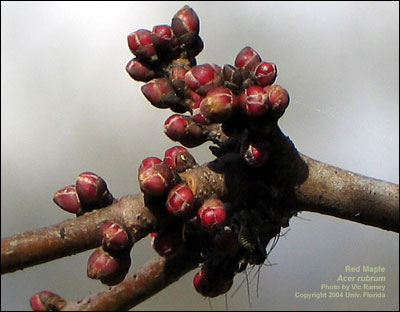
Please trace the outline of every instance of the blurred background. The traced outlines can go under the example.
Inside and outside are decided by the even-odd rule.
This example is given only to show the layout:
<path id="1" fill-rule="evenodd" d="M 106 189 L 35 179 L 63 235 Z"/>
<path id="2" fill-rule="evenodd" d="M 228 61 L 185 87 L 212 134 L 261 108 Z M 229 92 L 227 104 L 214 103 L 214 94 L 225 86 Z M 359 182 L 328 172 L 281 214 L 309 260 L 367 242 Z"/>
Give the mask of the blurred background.
<path id="1" fill-rule="evenodd" d="M 266 2 L 258 1 L 218 2 L 177 1 L 159 2 L 10 2 L 1 2 L 1 238 L 55 224 L 73 216 L 59 209 L 52 201 L 54 191 L 73 183 L 81 171 L 94 171 L 104 178 L 115 197 L 138 193 L 137 167 L 146 156 L 162 157 L 165 150 L 176 144 L 163 135 L 163 123 L 172 111 L 155 109 L 146 100 L 140 90 L 142 83 L 133 81 L 125 71 L 125 65 L 133 56 L 128 49 L 126 35 L 140 28 L 152 29 L 154 25 L 169 24 L 174 14 L 187 3 L 200 17 L 200 34 L 205 44 L 204 49 L 197 58 L 198 63 L 232 64 L 237 53 L 246 45 L 253 47 L 265 61 L 276 62 L 278 69 L 277 83 L 289 90 L 291 98 L 289 108 L 279 122 L 282 129 L 294 142 L 299 151 L 311 157 L 342 168 L 399 184 L 399 2 Z M 280 241 L 269 257 L 270 265 L 260 267 L 257 297 L 256 267 L 249 275 L 250 285 L 247 289 L 244 273 L 237 275 L 233 286 L 226 298 L 229 310 L 399 310 L 399 235 L 371 227 L 318 214 L 302 213 L 291 220 L 290 230 Z M 86 262 L 92 250 L 83 253 L 1 276 L 1 310 L 30 310 L 29 299 L 34 292 L 48 289 L 68 299 L 79 299 L 108 288 L 86 277 Z M 369 265 L 385 267 L 385 299 L 355 299 L 343 298 L 311 300 L 296 298 L 295 293 L 321 292 L 321 284 L 334 284 L 346 265 Z M 192 286 L 193 271 L 174 284 L 135 308 L 141 310 L 226 310 L 224 295 L 208 301 L 196 292 Z M 150 248 L 150 238 L 144 238 L 132 250 L 133 271 L 157 254 Z M 200 164 L 211 159 L 208 145 L 191 150 Z"/>

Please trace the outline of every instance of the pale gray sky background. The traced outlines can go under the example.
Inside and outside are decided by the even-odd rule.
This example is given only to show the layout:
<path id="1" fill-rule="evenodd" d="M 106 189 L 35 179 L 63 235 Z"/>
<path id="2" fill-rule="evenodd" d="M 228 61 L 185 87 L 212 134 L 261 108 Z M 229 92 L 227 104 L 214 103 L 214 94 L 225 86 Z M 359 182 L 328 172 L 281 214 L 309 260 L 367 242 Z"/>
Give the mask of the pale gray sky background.
<path id="1" fill-rule="evenodd" d="M 289 91 L 291 98 L 289 109 L 280 121 L 280 126 L 302 153 L 330 164 L 372 177 L 399 183 L 399 2 L 253 2 L 249 1 L 231 2 L 155 2 L 2 2 L 1 9 L 1 238 L 25 231 L 51 225 L 73 216 L 58 209 L 52 202 L 53 193 L 58 189 L 73 182 L 81 171 L 93 171 L 103 176 L 116 197 L 139 192 L 136 173 L 141 160 L 150 155 L 161 157 L 165 149 L 175 144 L 163 134 L 163 122 L 172 113 L 153 108 L 140 92 L 141 83 L 133 81 L 125 72 L 125 65 L 133 57 L 127 46 L 126 35 L 140 28 L 152 29 L 153 25 L 170 23 L 172 16 L 185 4 L 192 6 L 201 19 L 200 33 L 206 46 L 198 57 L 198 63 L 232 64 L 237 53 L 246 45 L 250 45 L 267 61 L 276 62 L 278 69 L 278 82 Z M 228 309 L 244 310 L 399 310 L 399 235 L 378 229 L 317 214 L 303 213 L 291 221 L 290 231 L 280 241 L 270 256 L 270 262 L 277 265 L 263 267 L 260 274 L 258 299 L 256 295 L 256 278 L 250 284 L 251 308 L 248 303 L 245 283 L 233 297 L 230 297 L 246 276 L 238 274 L 228 297 Z M 1 310 L 30 310 L 28 300 L 33 293 L 47 288 L 69 299 L 78 299 L 107 288 L 98 282 L 85 277 L 88 252 L 1 276 Z M 342 284 L 335 281 L 347 265 L 369 265 L 386 267 L 385 299 L 350 299 L 346 298 L 310 300 L 296 298 L 295 292 L 308 293 L 321 292 L 321 284 Z M 142 310 L 211 310 L 208 302 L 192 288 L 193 271 L 173 285 L 137 307 Z M 147 238 L 135 246 L 132 253 L 133 270 L 155 255 Z M 211 158 L 206 145 L 192 150 L 199 163 L 203 163 Z M 223 296 L 210 300 L 214 310 L 225 309 L 225 300 Z"/>

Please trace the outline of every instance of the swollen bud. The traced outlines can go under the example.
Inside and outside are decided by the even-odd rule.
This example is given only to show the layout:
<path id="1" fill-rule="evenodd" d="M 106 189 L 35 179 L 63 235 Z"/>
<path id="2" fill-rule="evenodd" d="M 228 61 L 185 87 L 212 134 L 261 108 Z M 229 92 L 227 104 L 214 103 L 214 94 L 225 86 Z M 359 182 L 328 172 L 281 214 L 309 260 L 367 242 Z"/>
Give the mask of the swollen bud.
<path id="1" fill-rule="evenodd" d="M 167 108 L 178 105 L 180 101 L 179 97 L 177 96 L 173 87 L 170 82 L 168 78 L 155 78 L 147 83 L 140 88 L 142 92 L 147 99 L 152 105 L 158 108 Z"/>
<path id="2" fill-rule="evenodd" d="M 196 162 L 194 158 L 185 147 L 181 146 L 175 146 L 171 148 L 170 148 L 165 151 L 164 159 L 164 163 L 170 166 L 175 170 L 178 172 L 182 172 L 196 165 Z"/>
<path id="3" fill-rule="evenodd" d="M 193 9 L 186 5 L 176 13 L 172 19 L 172 23 L 171 24 L 173 31 L 178 38 L 184 35 L 189 33 L 197 35 L 199 34 L 199 19 L 197 15 Z"/>
<path id="4" fill-rule="evenodd" d="M 171 167 L 166 164 L 162 163 L 157 163 L 143 170 L 139 170 L 138 177 L 140 188 L 144 193 L 153 196 L 160 196 L 166 194 L 171 187 L 176 184 L 177 177 L 176 173 Z"/>
<path id="5" fill-rule="evenodd" d="M 278 85 L 273 85 L 269 86 L 263 87 L 267 94 L 267 102 L 269 106 L 271 113 L 272 117 L 276 119 L 279 119 L 284 113 L 289 104 L 289 100 L 290 100 L 287 90 L 282 87 Z"/>
<path id="6" fill-rule="evenodd" d="M 217 65 L 213 64 L 204 64 L 200 65 L 194 66 L 185 74 L 185 82 L 188 87 L 203 97 L 210 90 L 223 84 L 222 76 L 222 72 L 221 68 Z"/>
<path id="7" fill-rule="evenodd" d="M 209 199 L 204 202 L 197 212 L 197 218 L 200 223 L 203 227 L 210 228 L 214 228 L 219 227 L 223 225 L 226 219 L 227 215 L 226 210 L 224 204 L 221 200 L 213 198 L 214 199 Z"/>
<path id="8" fill-rule="evenodd" d="M 239 102 L 243 112 L 247 115 L 251 117 L 255 117 L 263 115 L 268 109 L 267 96 L 266 91 L 260 86 L 254 85 L 247 88 L 243 91 L 239 97 Z"/>
<path id="9" fill-rule="evenodd" d="M 225 121 L 230 118 L 233 114 L 238 105 L 237 98 L 230 89 L 223 87 L 216 87 L 208 92 L 205 98 L 201 101 L 200 106 L 200 110 L 204 117 L 214 122 L 221 122 Z"/>
<path id="10" fill-rule="evenodd" d="M 80 201 L 78 195 L 76 191 L 75 185 L 70 185 L 61 189 L 56 192 L 55 193 L 53 197 L 53 201 L 61 208 L 66 211 L 71 213 L 75 213 L 75 214 L 81 211 L 81 206 Z"/>
<path id="11" fill-rule="evenodd" d="M 206 269 L 203 268 L 201 271 L 197 272 L 193 279 L 193 284 L 197 292 L 204 296 L 209 297 L 215 297 L 225 293 L 232 287 L 233 283 L 233 279 L 226 280 L 220 277 L 210 276 L 210 272 Z"/>
<path id="12" fill-rule="evenodd" d="M 179 141 L 183 145 L 187 147 L 192 147 L 200 145 L 206 141 L 206 137 L 203 132 L 203 130 L 191 117 L 175 114 L 167 118 L 164 124 L 164 131 L 167 136 L 171 139 L 175 141 Z"/>
<path id="13" fill-rule="evenodd" d="M 103 178 L 96 174 L 92 172 L 82 172 L 78 177 L 75 184 L 77 194 L 78 194 L 83 210 L 89 209 L 88 205 L 92 208 L 101 208 L 111 204 L 113 201 L 113 197 L 109 191 L 106 183 Z"/>
<path id="14" fill-rule="evenodd" d="M 117 223 L 110 221 L 105 221 L 100 228 L 100 232 L 102 236 L 102 246 L 107 250 L 113 251 L 117 252 L 127 248 L 130 244 L 129 236 L 127 232 L 123 227 L 123 226 Z"/>
<path id="15" fill-rule="evenodd" d="M 258 84 L 262 87 L 273 84 L 276 78 L 277 74 L 277 69 L 275 64 L 266 62 L 260 62 L 255 69 L 255 78 Z"/>
<path id="16" fill-rule="evenodd" d="M 180 217 L 186 215 L 193 210 L 194 202 L 195 198 L 193 193 L 190 188 L 186 183 L 180 183 L 171 189 L 168 194 L 166 206 L 168 213 L 174 216 Z"/>
<path id="17" fill-rule="evenodd" d="M 66 301 L 58 295 L 50 291 L 45 290 L 34 294 L 30 299 L 30 305 L 33 311 L 49 311 L 51 310 L 56 311 L 60 310 L 66 305 Z"/>
<path id="18" fill-rule="evenodd" d="M 138 58 L 153 61 L 157 59 L 155 48 L 152 39 L 151 32 L 146 29 L 140 29 L 128 35 L 128 45 L 132 53 L 138 57 Z"/>
<path id="19" fill-rule="evenodd" d="M 247 46 L 240 51 L 236 57 L 235 62 L 235 66 L 239 68 L 242 68 L 246 70 L 253 71 L 256 67 L 261 61 L 261 58 L 257 52 L 251 48 L 252 47 Z"/>
<path id="20" fill-rule="evenodd" d="M 131 77 L 135 80 L 140 81 L 147 82 L 152 79 L 155 78 L 156 74 L 155 71 L 150 69 L 136 58 L 135 58 L 128 62 L 126 66 L 126 70 Z"/>

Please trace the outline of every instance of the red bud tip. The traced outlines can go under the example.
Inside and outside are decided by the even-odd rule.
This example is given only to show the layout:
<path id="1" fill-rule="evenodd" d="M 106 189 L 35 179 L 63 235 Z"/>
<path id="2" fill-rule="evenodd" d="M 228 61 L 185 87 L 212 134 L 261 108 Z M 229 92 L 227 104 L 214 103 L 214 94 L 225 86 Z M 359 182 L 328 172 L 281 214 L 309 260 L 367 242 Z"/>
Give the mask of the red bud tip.
<path id="1" fill-rule="evenodd" d="M 76 190 L 80 200 L 84 204 L 94 204 L 100 202 L 106 195 L 108 191 L 106 183 L 100 176 L 92 172 L 84 172 L 79 175 L 75 184 Z"/>
<path id="2" fill-rule="evenodd" d="M 165 151 L 164 159 L 164 163 L 168 165 L 178 172 L 182 172 L 196 165 L 196 162 L 194 158 L 185 147 L 181 146 L 175 146 L 171 148 L 170 148 Z"/>
<path id="3" fill-rule="evenodd" d="M 173 41 L 174 35 L 172 28 L 168 25 L 158 25 L 153 27 L 152 31 L 151 36 L 153 42 L 156 47 L 161 46 L 166 46 L 170 45 Z"/>
<path id="4" fill-rule="evenodd" d="M 158 108 L 168 108 L 172 105 L 175 105 L 179 100 L 168 78 L 155 78 L 147 83 L 141 87 L 142 92 L 147 99 L 153 105 Z"/>
<path id="5" fill-rule="evenodd" d="M 100 279 L 109 277 L 115 275 L 119 271 L 120 265 L 117 259 L 100 247 L 95 250 L 91 255 L 88 260 L 87 271 L 87 277 L 94 279 Z"/>
<path id="6" fill-rule="evenodd" d="M 160 196 L 166 194 L 171 187 L 175 184 L 177 179 L 176 174 L 173 169 L 169 166 L 163 163 L 157 163 L 152 166 L 144 170 L 140 171 L 138 175 L 139 183 L 141 190 L 145 193 L 151 196 Z"/>
<path id="7" fill-rule="evenodd" d="M 269 85 L 273 84 L 276 78 L 277 74 L 277 69 L 275 63 L 261 62 L 255 69 L 255 77 L 258 84 L 259 85 L 263 87 Z"/>
<path id="8" fill-rule="evenodd" d="M 157 58 L 154 46 L 152 40 L 151 31 L 144 29 L 140 29 L 128 35 L 128 45 L 132 53 L 139 58 L 148 59 L 152 60 Z"/>
<path id="9" fill-rule="evenodd" d="M 186 183 L 180 183 L 171 189 L 168 195 L 166 206 L 168 212 L 172 215 L 180 217 L 188 214 L 193 208 L 195 198 L 192 191 Z"/>
<path id="10" fill-rule="evenodd" d="M 202 205 L 197 212 L 197 218 L 201 224 L 203 226 L 207 228 L 213 228 L 218 227 L 223 225 L 225 221 L 227 216 L 226 211 L 224 204 L 221 200 L 217 199 L 207 199 Z"/>
<path id="11" fill-rule="evenodd" d="M 120 251 L 128 247 L 130 242 L 129 235 L 123 227 L 117 223 L 110 221 L 105 221 L 100 228 L 100 232 L 102 236 L 102 244 L 105 249 L 113 251 Z"/>
<path id="12" fill-rule="evenodd" d="M 198 35 L 199 31 L 199 19 L 197 15 L 192 8 L 186 5 L 176 13 L 173 18 L 171 25 L 173 30 L 177 37 L 190 33 Z"/>
<path id="13" fill-rule="evenodd" d="M 193 284 L 197 292 L 204 296 L 209 297 L 215 297 L 225 293 L 232 287 L 233 283 L 233 279 L 227 281 L 222 279 L 214 278 L 210 276 L 208 270 L 202 269 L 201 271 L 197 272 L 193 279 Z"/>
<path id="14" fill-rule="evenodd" d="M 271 115 L 276 119 L 279 119 L 284 113 L 289 104 L 289 100 L 290 100 L 287 90 L 282 87 L 278 85 L 273 85 L 269 86 L 263 87 L 267 94 L 267 101 L 271 111 Z"/>
<path id="15" fill-rule="evenodd" d="M 239 102 L 242 109 L 248 116 L 254 117 L 263 115 L 267 111 L 268 107 L 267 99 L 267 95 L 264 89 L 260 86 L 253 85 L 245 89 L 242 93 L 239 98 Z"/>
<path id="16" fill-rule="evenodd" d="M 70 185 L 61 189 L 56 192 L 55 193 L 53 197 L 53 201 L 61 208 L 66 211 L 72 213 L 77 213 L 81 210 L 81 206 L 79 198 L 76 189 L 75 185 Z"/>
<path id="17" fill-rule="evenodd" d="M 237 99 L 230 89 L 223 87 L 216 87 L 208 92 L 206 97 L 201 101 L 200 106 L 200 110 L 204 117 L 214 122 L 222 122 L 228 119 L 233 115 L 234 111 L 237 107 Z"/>
<path id="18" fill-rule="evenodd" d="M 151 70 L 146 66 L 135 58 L 128 62 L 126 66 L 126 70 L 131 77 L 135 80 L 140 81 L 147 82 L 155 77 L 155 73 L 154 70 Z"/>
<path id="19" fill-rule="evenodd" d="M 185 81 L 188 87 L 202 96 L 206 95 L 208 91 L 223 84 L 222 76 L 222 72 L 221 68 L 217 65 L 213 64 L 204 64 L 200 65 L 194 66 L 185 74 Z"/>
<path id="20" fill-rule="evenodd" d="M 142 161 L 140 166 L 139 167 L 138 171 L 140 174 L 140 172 L 145 170 L 150 167 L 154 166 L 155 164 L 162 163 L 162 160 L 156 157 L 147 157 Z"/>
<path id="21" fill-rule="evenodd" d="M 188 121 L 184 116 L 177 114 L 173 114 L 175 115 L 172 115 L 165 121 L 164 126 L 164 130 L 167 136 L 171 139 L 177 141 L 184 137 L 186 134 L 186 130 L 188 126 Z"/>
<path id="22" fill-rule="evenodd" d="M 235 65 L 236 67 L 245 69 L 253 72 L 257 65 L 261 62 L 261 58 L 257 52 L 251 48 L 252 47 L 247 46 L 240 51 L 236 57 L 235 61 Z"/>

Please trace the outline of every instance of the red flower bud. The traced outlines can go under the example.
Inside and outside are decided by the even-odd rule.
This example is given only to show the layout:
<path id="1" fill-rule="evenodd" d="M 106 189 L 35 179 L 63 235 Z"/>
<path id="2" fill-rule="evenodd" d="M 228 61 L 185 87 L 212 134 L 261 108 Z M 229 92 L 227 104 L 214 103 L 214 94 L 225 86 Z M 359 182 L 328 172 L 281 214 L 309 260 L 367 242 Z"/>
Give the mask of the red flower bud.
<path id="1" fill-rule="evenodd" d="M 168 25 L 158 25 L 153 27 L 152 31 L 151 36 L 153 42 L 156 47 L 167 46 L 169 46 L 172 42 L 173 44 L 174 34 L 172 28 Z"/>
<path id="2" fill-rule="evenodd" d="M 185 81 L 188 87 L 202 96 L 206 95 L 208 91 L 216 87 L 221 86 L 223 82 L 221 69 L 218 65 L 212 64 L 204 64 L 200 65 L 194 66 L 185 74 Z"/>
<path id="3" fill-rule="evenodd" d="M 239 245 L 237 234 L 235 234 L 232 230 L 228 229 L 224 229 L 223 231 L 219 232 L 214 236 L 213 241 L 214 246 L 217 253 L 224 256 L 228 257 L 232 257 L 236 256 L 240 248 L 240 243 Z"/>
<path id="4" fill-rule="evenodd" d="M 277 69 L 275 63 L 261 62 L 255 69 L 255 78 L 258 84 L 263 87 L 269 85 L 270 85 L 275 81 L 277 74 Z"/>
<path id="5" fill-rule="evenodd" d="M 161 256 L 166 257 L 170 257 L 175 255 L 179 251 L 183 241 L 182 236 L 182 232 L 180 226 L 178 229 L 169 227 L 163 229 L 156 233 L 152 239 L 151 244 L 154 250 Z"/>
<path id="6" fill-rule="evenodd" d="M 30 305 L 33 311 L 47 311 L 52 310 L 56 311 L 60 310 L 66 305 L 66 301 L 58 295 L 52 292 L 45 290 L 34 294 L 30 299 Z"/>
<path id="7" fill-rule="evenodd" d="M 204 296 L 209 297 L 215 297 L 225 293 L 232 287 L 233 283 L 233 279 L 229 280 L 225 280 L 221 278 L 210 276 L 209 270 L 203 269 L 201 271 L 197 272 L 193 279 L 193 284 L 197 292 Z"/>
<path id="8" fill-rule="evenodd" d="M 203 99 L 201 96 L 193 91 L 190 91 L 190 100 L 192 111 L 192 120 L 199 124 L 204 125 L 210 125 L 212 122 L 202 114 L 200 108 L 200 104 Z"/>
<path id="9" fill-rule="evenodd" d="M 212 198 L 214 199 L 209 199 L 204 202 L 197 212 L 197 218 L 201 225 L 207 228 L 215 228 L 221 226 L 225 221 L 227 216 L 226 211 L 224 204 L 221 200 Z"/>
<path id="10" fill-rule="evenodd" d="M 166 206 L 167 210 L 171 215 L 178 216 L 183 216 L 188 214 L 193 209 L 194 203 L 195 198 L 192 191 L 186 183 L 180 183 L 174 187 L 169 191 Z"/>
<path id="11" fill-rule="evenodd" d="M 178 93 L 180 92 L 182 93 L 186 87 L 185 82 L 185 75 L 188 71 L 188 69 L 183 66 L 172 66 L 170 72 L 169 79 L 173 87 Z"/>
<path id="12" fill-rule="evenodd" d="M 290 100 L 287 90 L 282 87 L 278 85 L 273 85 L 269 86 L 263 87 L 267 94 L 267 102 L 269 106 L 271 113 L 272 117 L 276 119 L 279 119 L 284 113 L 289 104 L 289 100 Z"/>
<path id="13" fill-rule="evenodd" d="M 147 157 L 142 161 L 140 166 L 139 167 L 138 171 L 139 173 L 156 164 L 161 163 L 162 163 L 162 160 L 156 157 Z"/>
<path id="14" fill-rule="evenodd" d="M 81 206 L 80 201 L 78 195 L 76 191 L 75 185 L 70 185 L 61 189 L 56 192 L 55 193 L 53 197 L 53 201 L 60 207 L 64 210 L 71 213 L 77 213 L 81 210 Z"/>
<path id="15" fill-rule="evenodd" d="M 99 203 L 107 205 L 112 203 L 112 198 L 109 198 L 110 194 L 107 188 L 106 181 L 98 175 L 92 172 L 82 172 L 78 177 L 75 184 L 77 193 L 82 204 L 92 205 L 101 204 Z M 106 199 L 107 203 L 104 202 Z M 104 207 L 104 205 L 101 206 Z"/>
<path id="16" fill-rule="evenodd" d="M 109 285 L 114 285 L 122 280 L 125 276 L 129 269 L 131 262 L 130 258 L 129 253 L 117 256 L 105 251 L 102 247 L 96 249 L 88 259 L 87 272 L 87 277 L 94 279 L 100 279 L 102 283 Z"/>
<path id="17" fill-rule="evenodd" d="M 268 151 L 268 145 L 264 142 L 251 142 L 247 141 L 242 144 L 241 149 L 241 155 L 243 159 L 246 163 L 247 164 L 252 167 L 259 168 L 263 166 L 268 159 L 269 158 Z"/>
<path id="18" fill-rule="evenodd" d="M 171 187 L 176 184 L 177 177 L 175 171 L 169 166 L 163 163 L 157 163 L 152 166 L 143 170 L 139 171 L 138 178 L 140 187 L 143 192 L 151 196 L 158 196 L 166 194 Z"/>
<path id="19" fill-rule="evenodd" d="M 190 117 L 174 114 L 167 119 L 164 124 L 164 131 L 167 136 L 171 139 L 175 141 L 179 141 L 183 145 L 187 147 L 192 147 L 200 145 L 206 141 L 206 137 L 203 132 L 202 128 L 194 121 Z"/>
<path id="20" fill-rule="evenodd" d="M 206 97 L 201 101 L 200 106 L 200 110 L 203 115 L 207 118 L 214 122 L 222 122 L 228 119 L 233 115 L 234 111 L 238 105 L 237 98 L 230 89 L 223 87 L 216 87 L 208 92 Z"/>
<path id="21" fill-rule="evenodd" d="M 254 117 L 263 115 L 267 111 L 268 107 L 267 100 L 267 95 L 265 91 L 261 86 L 254 85 L 245 89 L 239 97 L 239 102 L 243 111 L 249 116 Z"/>
<path id="22" fill-rule="evenodd" d="M 126 66 L 126 70 L 131 77 L 135 80 L 140 81 L 147 82 L 155 77 L 155 71 L 150 69 L 138 60 L 135 58 L 128 62 Z"/>
<path id="23" fill-rule="evenodd" d="M 182 172 L 196 165 L 196 162 L 194 158 L 185 147 L 181 146 L 175 146 L 171 148 L 170 148 L 165 151 L 164 159 L 164 163 L 170 166 L 175 170 L 178 172 Z"/>
<path id="24" fill-rule="evenodd" d="M 176 13 L 172 19 L 171 25 L 174 32 L 177 37 L 179 37 L 188 33 L 192 33 L 198 36 L 199 32 L 199 19 L 197 15 L 192 8 L 186 5 Z"/>
<path id="25" fill-rule="evenodd" d="M 253 72 L 257 65 L 261 62 L 261 58 L 257 52 L 251 48 L 252 47 L 247 46 L 240 51 L 236 57 L 235 61 L 235 65 L 236 67 L 245 69 Z"/>
<path id="26" fill-rule="evenodd" d="M 100 228 L 100 232 L 102 236 L 102 245 L 106 250 L 117 251 L 123 250 L 129 246 L 130 242 L 129 236 L 126 230 L 122 226 L 117 223 L 110 221 L 105 221 Z"/>
<path id="27" fill-rule="evenodd" d="M 151 32 L 146 29 L 140 29 L 128 35 L 128 45 L 132 53 L 139 58 L 149 60 L 153 60 L 157 59 L 156 53 L 152 39 Z"/>
<path id="28" fill-rule="evenodd" d="M 177 105 L 180 101 L 179 97 L 175 93 L 175 91 L 168 78 L 155 78 L 147 83 L 141 87 L 142 92 L 147 99 L 151 102 L 151 104 L 158 108 L 168 108 L 172 105 Z"/>

